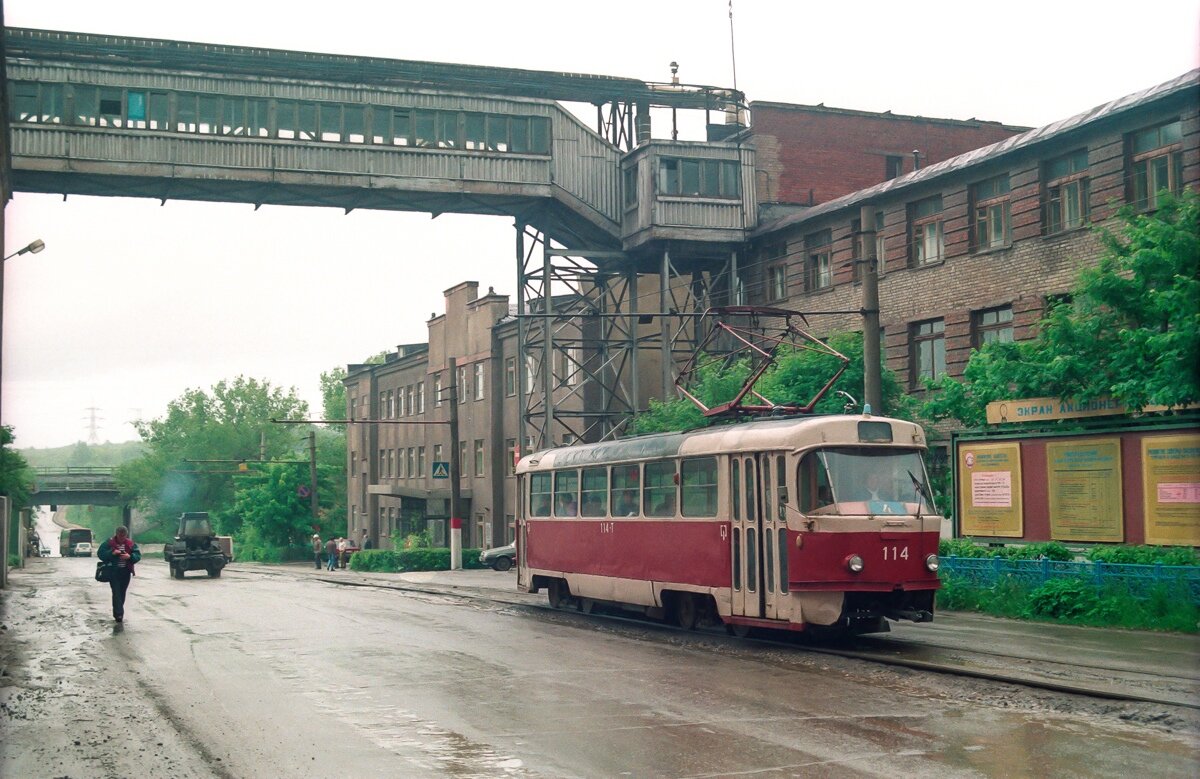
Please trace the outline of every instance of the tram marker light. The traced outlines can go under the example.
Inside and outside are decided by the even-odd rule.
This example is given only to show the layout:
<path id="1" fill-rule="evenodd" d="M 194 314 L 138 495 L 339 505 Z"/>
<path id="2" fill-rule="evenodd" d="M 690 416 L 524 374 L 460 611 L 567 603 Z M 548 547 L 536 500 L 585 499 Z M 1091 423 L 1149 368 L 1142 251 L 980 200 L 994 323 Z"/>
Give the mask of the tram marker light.
<path id="1" fill-rule="evenodd" d="M 937 554 L 931 554 L 926 557 L 925 563 L 928 570 L 935 573 L 939 570 L 940 562 Z"/>
<path id="2" fill-rule="evenodd" d="M 846 567 L 853 573 L 858 573 L 862 571 L 864 567 L 864 562 L 860 555 L 854 554 L 855 555 L 848 556 L 845 561 Z"/>

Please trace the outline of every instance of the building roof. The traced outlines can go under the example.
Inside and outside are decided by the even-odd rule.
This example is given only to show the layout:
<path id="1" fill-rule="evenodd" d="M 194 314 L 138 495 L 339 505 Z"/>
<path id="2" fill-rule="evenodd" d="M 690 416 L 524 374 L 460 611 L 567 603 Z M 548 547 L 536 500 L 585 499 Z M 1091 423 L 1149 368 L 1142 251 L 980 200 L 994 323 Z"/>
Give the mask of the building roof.
<path id="1" fill-rule="evenodd" d="M 1027 148 L 1056 139 L 1091 125 L 1167 98 L 1195 91 L 1200 85 L 1200 69 L 1195 69 L 1164 83 L 1127 95 L 1078 114 L 945 160 L 913 172 L 804 210 L 765 222 L 752 232 L 752 237 L 757 237 L 814 219 L 820 216 L 867 203 L 875 199 L 925 183 L 938 177 L 984 163 Z"/>

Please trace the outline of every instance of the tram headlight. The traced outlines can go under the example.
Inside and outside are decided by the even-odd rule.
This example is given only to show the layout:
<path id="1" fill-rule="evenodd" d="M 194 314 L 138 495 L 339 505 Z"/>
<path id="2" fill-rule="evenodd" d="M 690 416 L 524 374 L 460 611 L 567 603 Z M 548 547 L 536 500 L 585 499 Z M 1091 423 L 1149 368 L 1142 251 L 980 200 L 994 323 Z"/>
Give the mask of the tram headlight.
<path id="1" fill-rule="evenodd" d="M 853 573 L 858 573 L 862 571 L 864 567 L 864 562 L 861 556 L 854 554 L 846 558 L 845 563 L 848 570 Z"/>
<path id="2" fill-rule="evenodd" d="M 940 562 L 937 554 L 929 554 L 925 560 L 925 565 L 930 572 L 937 572 L 940 566 Z"/>

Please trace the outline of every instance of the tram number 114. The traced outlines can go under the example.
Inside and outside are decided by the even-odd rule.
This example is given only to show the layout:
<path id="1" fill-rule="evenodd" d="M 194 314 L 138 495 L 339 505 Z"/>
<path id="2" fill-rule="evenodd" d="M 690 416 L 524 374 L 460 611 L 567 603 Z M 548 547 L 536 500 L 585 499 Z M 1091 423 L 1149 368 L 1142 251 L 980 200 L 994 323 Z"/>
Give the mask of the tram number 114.
<path id="1" fill-rule="evenodd" d="M 903 547 L 892 546 L 891 547 L 883 546 L 883 559 L 886 561 L 909 560 L 909 551 L 907 546 Z"/>

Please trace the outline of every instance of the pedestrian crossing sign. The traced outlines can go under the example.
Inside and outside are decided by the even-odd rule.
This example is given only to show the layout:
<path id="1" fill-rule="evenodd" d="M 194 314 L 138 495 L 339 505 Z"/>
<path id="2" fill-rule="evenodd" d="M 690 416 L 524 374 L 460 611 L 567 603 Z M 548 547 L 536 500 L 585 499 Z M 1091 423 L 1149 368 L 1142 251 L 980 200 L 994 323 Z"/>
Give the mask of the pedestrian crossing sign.
<path id="1" fill-rule="evenodd" d="M 442 461 L 434 461 L 432 464 L 432 478 L 437 479 L 449 479 L 449 463 Z"/>

